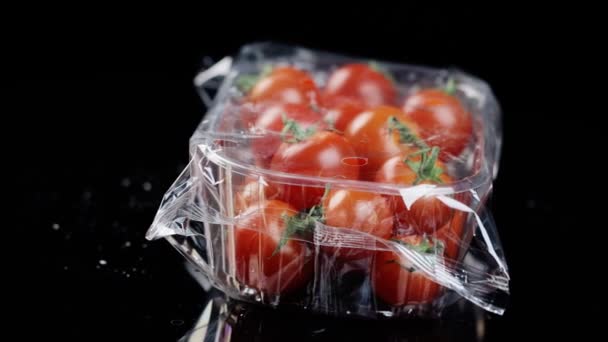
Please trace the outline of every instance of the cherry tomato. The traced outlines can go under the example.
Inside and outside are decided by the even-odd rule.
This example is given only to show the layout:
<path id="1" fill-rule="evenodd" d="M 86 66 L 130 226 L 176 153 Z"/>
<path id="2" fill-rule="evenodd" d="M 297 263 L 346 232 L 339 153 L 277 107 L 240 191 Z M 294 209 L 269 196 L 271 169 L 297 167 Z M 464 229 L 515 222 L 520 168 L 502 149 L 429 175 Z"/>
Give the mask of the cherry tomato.
<path id="1" fill-rule="evenodd" d="M 323 101 L 324 105 L 329 108 L 325 116 L 325 121 L 333 123 L 335 129 L 341 132 L 345 130 L 347 126 L 357 115 L 365 110 L 366 106 L 361 102 L 355 99 L 344 97 L 326 97 Z"/>
<path id="2" fill-rule="evenodd" d="M 250 91 L 248 95 L 248 100 L 255 102 L 274 102 L 304 104 L 318 104 L 320 95 L 318 90 L 312 78 L 306 72 L 290 67 L 277 67 L 268 75 L 259 80 Z"/>
<path id="3" fill-rule="evenodd" d="M 363 102 L 366 106 L 371 107 L 382 105 L 394 105 L 396 97 L 396 90 L 392 82 L 385 75 L 365 64 L 348 64 L 338 69 L 331 74 L 327 82 L 324 92 L 325 96 L 333 96 L 348 97 Z"/>
<path id="4" fill-rule="evenodd" d="M 407 98 L 403 107 L 406 114 L 412 120 L 417 123 L 420 128 L 420 133 L 429 145 L 440 147 L 442 152 L 441 159 L 445 161 L 451 158 L 459 156 L 466 147 L 472 136 L 472 119 L 470 114 L 463 106 L 458 99 L 444 91 L 436 89 L 426 89 L 418 92 Z"/>
<path id="5" fill-rule="evenodd" d="M 322 121 L 322 116 L 309 105 L 297 104 L 276 104 L 268 106 L 262 110 L 250 129 L 250 131 L 264 135 L 252 141 L 252 148 L 260 165 L 266 167 L 268 166 L 272 157 L 281 143 L 281 132 L 284 127 L 284 119 L 289 119 L 293 120 L 303 129 L 314 126 L 318 129 L 322 129 L 327 125 Z"/>
<path id="6" fill-rule="evenodd" d="M 362 167 L 361 172 L 361 178 L 367 180 L 373 180 L 376 172 L 386 160 L 396 155 L 414 153 L 418 148 L 415 144 L 402 141 L 399 130 L 391 128 L 391 118 L 395 118 L 403 127 L 407 127 L 411 133 L 411 137 L 418 137 L 418 128 L 411 120 L 407 118 L 399 108 L 387 106 L 381 106 L 370 110 L 365 111 L 356 116 L 350 123 L 345 130 L 344 135 L 350 142 L 358 156 L 367 159 L 367 164 Z"/>
<path id="7" fill-rule="evenodd" d="M 288 220 L 297 213 L 296 209 L 286 203 L 274 200 L 255 203 L 239 215 L 235 230 L 234 240 L 235 244 L 236 276 L 239 281 L 249 286 L 269 294 L 277 295 L 289 293 L 303 287 L 310 279 L 313 272 L 313 259 L 312 250 L 308 248 L 304 242 L 290 239 L 280 247 L 281 240 L 286 229 Z"/>
<path id="8" fill-rule="evenodd" d="M 244 210 L 248 208 L 252 205 L 259 202 L 263 202 L 267 200 L 275 199 L 277 195 L 277 189 L 270 184 L 262 183 L 257 180 L 250 180 L 242 187 L 241 191 L 237 192 L 235 198 L 235 208 L 237 213 Z"/>
<path id="9" fill-rule="evenodd" d="M 405 205 L 402 198 L 398 196 L 394 196 L 391 200 L 391 204 L 395 213 L 396 221 L 396 226 L 398 233 L 405 234 L 417 233 L 420 234 L 433 234 L 451 219 L 453 211 L 439 200 L 431 196 L 419 198 L 408 210 Z M 376 182 L 410 185 L 414 185 L 420 174 L 405 162 L 406 157 L 402 156 L 395 156 L 385 162 L 376 175 Z M 438 177 L 440 182 L 445 183 L 449 183 L 453 180 L 443 171 Z M 435 170 L 446 170 L 441 162 L 435 161 Z M 437 180 L 423 179 L 420 183 L 437 183 Z M 414 162 L 419 159 L 415 157 Z"/>
<path id="10" fill-rule="evenodd" d="M 462 237 L 465 221 L 466 223 L 467 213 L 460 211 L 455 211 L 452 219 L 436 232 L 436 239 L 443 241 L 445 249 L 445 257 L 452 259 L 456 259 L 461 248 L 465 246 L 461 246 L 462 242 Z"/>
<path id="11" fill-rule="evenodd" d="M 308 176 L 337 178 L 346 179 L 357 179 L 359 174 L 359 160 L 351 146 L 345 138 L 333 132 L 322 131 L 294 142 L 283 142 L 272 159 L 270 168 L 275 171 Z M 324 188 L 309 186 L 285 184 L 276 184 L 280 198 L 300 210 L 311 207 L 318 204 L 324 192 Z"/>
<path id="12" fill-rule="evenodd" d="M 420 271 L 413 267 L 409 261 L 391 251 L 381 251 L 376 253 L 372 273 L 372 279 L 373 289 L 376 297 L 390 305 L 397 306 L 410 305 L 426 303 L 433 301 L 440 294 L 441 286 L 429 279 Z M 408 245 L 416 247 L 420 245 L 422 238 L 419 236 L 415 236 L 400 237 L 396 239 Z"/>
<path id="13" fill-rule="evenodd" d="M 333 227 L 344 228 L 358 231 L 372 235 L 383 239 L 387 239 L 391 236 L 393 228 L 393 213 L 389 206 L 388 201 L 381 195 L 368 192 L 364 192 L 351 190 L 340 189 L 336 190 L 331 190 L 323 199 L 322 206 L 326 225 Z M 330 237 L 328 246 L 323 246 L 323 250 L 329 254 L 341 259 L 355 259 L 372 255 L 372 249 L 341 247 L 342 244 L 350 244 L 342 239 L 331 239 Z"/>

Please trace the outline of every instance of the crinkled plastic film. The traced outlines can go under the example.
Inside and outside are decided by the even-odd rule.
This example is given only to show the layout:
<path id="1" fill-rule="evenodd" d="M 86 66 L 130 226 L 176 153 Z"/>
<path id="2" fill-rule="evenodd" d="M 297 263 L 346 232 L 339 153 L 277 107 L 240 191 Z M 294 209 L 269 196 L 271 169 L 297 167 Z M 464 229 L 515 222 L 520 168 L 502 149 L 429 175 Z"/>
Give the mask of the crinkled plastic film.
<path id="1" fill-rule="evenodd" d="M 341 65 L 359 61 L 352 58 L 288 46 L 263 43 L 245 46 L 234 60 L 226 58 L 197 76 L 195 83 L 210 111 L 191 139 L 191 162 L 166 193 L 152 225 L 147 234 L 148 239 L 165 238 L 202 272 L 214 286 L 233 298 L 280 307 L 292 307 L 333 315 L 367 317 L 438 317 L 446 307 L 463 298 L 490 312 L 503 314 L 509 290 L 509 274 L 494 222 L 484 206 L 495 175 L 500 145 L 499 108 L 486 84 L 457 70 L 441 70 L 387 63 L 380 64 L 392 77 L 400 95 L 406 96 L 417 89 L 444 84 L 447 79 L 456 80 L 456 94 L 473 116 L 473 138 L 463 153 L 446 162 L 446 167 L 456 180 L 450 183 L 406 185 L 281 172 L 256 162 L 256 144 L 284 141 L 284 132 L 261 132 L 250 129 L 244 121 L 245 95 L 236 86 L 240 76 L 260 74 L 267 66 L 290 65 L 309 72 L 319 86 L 323 86 L 331 72 Z M 332 227 L 314 212 L 325 205 L 328 194 L 338 197 L 352 192 L 374 200 L 382 212 L 390 200 L 398 199 L 408 211 L 418 200 L 434 198 L 450 209 L 450 219 L 412 243 L 407 239 L 381 238 L 367 231 L 350 227 Z M 318 206 L 302 209 L 284 205 L 279 200 L 285 191 L 293 191 L 291 198 L 323 193 Z M 382 219 L 381 215 L 364 206 L 358 207 L 366 219 Z M 392 210 L 384 219 L 394 223 L 400 213 Z M 269 188 L 284 189 L 282 193 L 271 192 Z M 212 103 L 210 90 L 218 92 Z M 433 224 L 433 214 L 429 213 L 427 221 Z M 290 226 L 296 233 L 286 234 Z"/>

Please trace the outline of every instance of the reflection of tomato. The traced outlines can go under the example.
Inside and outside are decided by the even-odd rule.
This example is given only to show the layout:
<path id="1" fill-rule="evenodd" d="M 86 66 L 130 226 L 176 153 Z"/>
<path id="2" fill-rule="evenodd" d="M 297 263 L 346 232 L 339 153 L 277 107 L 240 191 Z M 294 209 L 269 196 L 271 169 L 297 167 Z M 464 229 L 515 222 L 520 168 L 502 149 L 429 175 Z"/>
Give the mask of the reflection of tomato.
<path id="1" fill-rule="evenodd" d="M 261 112 L 250 129 L 252 132 L 264 135 L 252 141 L 252 148 L 259 162 L 264 166 L 268 166 L 272 157 L 281 143 L 281 132 L 284 127 L 283 119 L 285 118 L 294 120 L 303 130 L 315 124 L 319 130 L 324 127 L 321 115 L 313 110 L 310 105 L 294 104 L 275 104 L 267 107 Z"/>
<path id="2" fill-rule="evenodd" d="M 393 229 L 393 214 L 389 207 L 387 200 L 382 195 L 366 192 L 340 189 L 338 190 L 331 190 L 324 199 L 322 204 L 325 222 L 328 226 L 351 229 L 370 234 L 383 239 L 389 238 Z M 333 246 L 323 247 L 324 251 L 336 257 L 343 259 L 354 259 L 366 256 L 371 254 L 371 250 L 340 247 L 343 243 L 348 244 L 353 241 L 344 242 L 341 238 L 334 241 L 329 241 Z"/>
<path id="3" fill-rule="evenodd" d="M 375 176 L 375 172 L 379 169 L 383 162 L 392 157 L 399 154 L 407 154 L 413 152 L 418 148 L 409 143 L 402 143 L 399 134 L 397 130 L 391 130 L 389 124 L 389 119 L 394 116 L 398 121 L 411 130 L 412 134 L 417 136 L 418 127 L 409 120 L 399 108 L 387 106 L 381 106 L 361 113 L 354 118 L 347 127 L 344 134 L 356 151 L 358 156 L 367 159 L 367 164 L 362 167 L 361 174 L 362 178 L 368 180 L 373 180 Z"/>
<path id="4" fill-rule="evenodd" d="M 325 116 L 326 121 L 333 123 L 336 130 L 343 132 L 355 116 L 365 110 L 366 106 L 358 100 L 344 97 L 326 97 L 323 101 L 324 105 L 329 109 Z"/>
<path id="5" fill-rule="evenodd" d="M 282 143 L 272 159 L 270 168 L 275 171 L 308 176 L 348 179 L 357 179 L 359 172 L 359 167 L 353 149 L 345 138 L 333 132 L 323 131 L 314 134 L 301 141 L 292 143 L 286 142 Z M 289 203 L 300 210 L 318 204 L 324 192 L 324 188 L 300 185 L 276 184 L 279 191 L 279 198 Z"/>
<path id="6" fill-rule="evenodd" d="M 421 135 L 427 141 L 429 145 L 440 147 L 442 152 L 441 159 L 447 161 L 451 157 L 457 157 L 464 149 L 471 138 L 472 134 L 472 119 L 470 114 L 463 106 L 457 98 L 444 91 L 436 89 L 427 89 L 418 92 L 407 98 L 404 105 L 404 110 L 407 116 L 419 125 Z"/>
<path id="7" fill-rule="evenodd" d="M 376 296 L 388 304 L 395 306 L 409 305 L 427 303 L 437 298 L 441 290 L 441 286 L 429 279 L 419 270 L 412 266 L 412 263 L 395 253 L 390 251 L 381 251 L 376 253 L 372 273 L 372 277 L 373 289 Z M 406 236 L 397 239 L 410 246 L 419 246 L 422 240 L 420 236 Z"/>
<path id="8" fill-rule="evenodd" d="M 277 190 L 271 185 L 262 183 L 256 180 L 251 180 L 244 185 L 240 191 L 236 193 L 235 198 L 235 209 L 239 212 L 246 209 L 255 203 L 262 202 L 266 200 L 274 199 L 277 194 Z"/>
<path id="9" fill-rule="evenodd" d="M 247 285 L 269 294 L 282 294 L 294 291 L 304 286 L 309 280 L 313 271 L 313 259 L 312 252 L 303 241 L 289 240 L 277 251 L 289 217 L 294 216 L 297 212 L 295 208 L 281 201 L 271 200 L 272 201 L 259 202 L 245 210 L 239 217 L 236 226 L 234 240 L 235 244 L 236 274 L 238 280 Z"/>
<path id="10" fill-rule="evenodd" d="M 396 219 L 397 231 L 404 234 L 415 232 L 419 234 L 432 234 L 449 221 L 452 215 L 452 210 L 436 198 L 426 196 L 418 199 L 408 210 L 405 206 L 402 197 L 396 196 L 392 198 L 392 205 L 394 209 Z M 417 177 L 417 173 L 404 161 L 406 157 L 400 156 L 395 156 L 385 162 L 378 172 L 376 177 L 376 181 L 384 183 L 390 183 L 406 185 L 413 185 Z M 439 177 L 443 183 L 451 183 L 451 178 L 445 173 L 441 173 Z M 436 161 L 436 167 L 446 170 L 441 162 Z M 433 183 L 432 181 L 424 180 L 420 183 Z"/>
<path id="11" fill-rule="evenodd" d="M 324 90 L 324 94 L 328 96 L 333 96 L 348 97 L 360 101 L 369 107 L 373 107 L 381 105 L 391 105 L 395 103 L 396 93 L 395 87 L 389 79 L 384 75 L 365 64 L 348 64 L 338 69 L 331 74 Z"/>
<path id="12" fill-rule="evenodd" d="M 248 95 L 249 100 L 255 102 L 275 102 L 305 104 L 317 104 L 319 97 L 319 92 L 312 78 L 306 72 L 290 67 L 277 67 L 270 74 L 264 77 L 257 82 Z"/>

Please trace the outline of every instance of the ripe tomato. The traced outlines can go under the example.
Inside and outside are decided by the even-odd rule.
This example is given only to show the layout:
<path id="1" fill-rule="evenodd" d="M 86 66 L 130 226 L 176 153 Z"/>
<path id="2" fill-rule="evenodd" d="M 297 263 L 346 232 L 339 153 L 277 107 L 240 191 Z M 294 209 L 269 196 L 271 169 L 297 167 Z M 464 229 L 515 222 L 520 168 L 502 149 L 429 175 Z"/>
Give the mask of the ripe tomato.
<path id="1" fill-rule="evenodd" d="M 237 213 L 242 211 L 248 208 L 252 205 L 259 202 L 263 202 L 267 200 L 275 199 L 277 195 L 277 189 L 270 184 L 263 184 L 256 180 L 250 180 L 242 187 L 241 191 L 237 192 L 235 196 L 235 209 Z"/>
<path id="2" fill-rule="evenodd" d="M 281 240 L 287 227 L 289 219 L 297 213 L 296 209 L 286 203 L 275 200 L 256 203 L 240 214 L 234 232 L 236 267 L 236 277 L 241 282 L 266 293 L 276 295 L 289 293 L 303 287 L 309 280 L 313 271 L 313 259 L 312 250 L 303 242 L 290 239 L 284 245 L 280 246 Z"/>
<path id="3" fill-rule="evenodd" d="M 409 234 L 413 232 L 420 234 L 433 234 L 440 228 L 448 222 L 452 216 L 453 210 L 434 197 L 426 196 L 419 199 L 408 210 L 400 196 L 394 196 L 391 200 L 396 219 L 396 226 L 398 233 Z M 453 180 L 443 171 L 438 177 L 440 179 L 432 179 L 420 174 L 421 170 L 415 170 L 405 162 L 406 157 L 402 156 L 395 156 L 385 162 L 376 175 L 376 182 L 413 185 L 419 177 L 422 183 L 437 183 L 438 180 L 443 183 L 449 183 Z M 442 163 L 436 160 L 430 162 L 434 163 L 434 170 L 441 171 L 445 169 Z"/>
<path id="4" fill-rule="evenodd" d="M 418 92 L 407 98 L 403 107 L 406 114 L 410 119 L 417 123 L 420 128 L 420 133 L 429 145 L 440 147 L 442 152 L 441 157 L 442 160 L 448 160 L 461 154 L 470 140 L 472 135 L 472 120 L 471 115 L 463 106 L 457 98 L 444 91 L 436 89 L 426 89 Z"/>
<path id="5" fill-rule="evenodd" d="M 429 279 L 420 271 L 411 266 L 410 262 L 393 252 L 389 251 L 381 251 L 376 253 L 372 273 L 372 279 L 373 289 L 376 296 L 388 304 L 395 306 L 409 305 L 427 303 L 437 298 L 441 290 L 441 286 Z M 421 246 L 422 237 L 415 235 L 413 236 L 401 237 L 397 239 L 414 248 Z"/>
<path id="6" fill-rule="evenodd" d="M 277 67 L 266 76 L 259 80 L 250 91 L 248 95 L 248 100 L 255 102 L 274 102 L 304 104 L 318 104 L 320 95 L 313 79 L 306 72 L 290 67 Z"/>
<path id="7" fill-rule="evenodd" d="M 262 110 L 249 130 L 264 135 L 252 141 L 252 149 L 260 165 L 266 167 L 268 166 L 272 157 L 281 143 L 281 133 L 284 127 L 284 118 L 293 120 L 303 129 L 314 126 L 319 129 L 323 129 L 326 125 L 322 120 L 322 116 L 312 109 L 310 105 L 298 104 L 276 104 L 268 106 Z"/>
<path id="8" fill-rule="evenodd" d="M 329 108 L 325 116 L 325 121 L 333 123 L 335 129 L 342 132 L 346 129 L 347 125 L 360 113 L 364 111 L 367 107 L 361 102 L 352 98 L 342 97 L 337 97 L 328 97 L 324 98 L 323 102 L 326 107 Z"/>
<path id="9" fill-rule="evenodd" d="M 358 159 L 353 149 L 345 138 L 333 132 L 321 131 L 294 143 L 286 142 L 282 143 L 272 159 L 270 169 L 287 173 L 311 176 L 326 177 L 346 179 L 357 179 L 359 174 Z M 324 192 L 324 188 L 308 186 L 285 184 L 276 184 L 279 194 L 279 198 L 300 210 L 311 207 L 318 204 Z"/>
<path id="10" fill-rule="evenodd" d="M 337 190 L 331 190 L 324 198 L 322 204 L 325 222 L 328 226 L 351 229 L 373 235 L 379 238 L 386 239 L 391 236 L 393 228 L 393 213 L 389 206 L 388 201 L 381 195 L 368 192 L 364 192 L 351 190 L 339 189 Z M 371 250 L 360 248 L 341 247 L 342 244 L 350 244 L 341 239 L 329 240 L 331 246 L 322 246 L 325 252 L 338 258 L 350 260 L 368 256 L 372 254 Z"/>
<path id="11" fill-rule="evenodd" d="M 387 106 L 381 106 L 370 110 L 365 111 L 356 116 L 350 123 L 345 130 L 344 135 L 350 142 L 358 156 L 367 159 L 367 164 L 362 167 L 361 172 L 362 179 L 373 180 L 376 172 L 386 160 L 396 155 L 413 153 L 419 148 L 413 143 L 404 142 L 398 129 L 391 129 L 390 119 L 394 118 L 404 127 L 410 131 L 410 137 L 418 137 L 418 128 L 411 120 L 407 118 L 399 108 Z"/>
<path id="12" fill-rule="evenodd" d="M 327 96 L 333 96 L 348 97 L 363 102 L 366 106 L 371 107 L 382 105 L 391 105 L 395 103 L 396 95 L 396 90 L 392 82 L 383 74 L 375 70 L 368 65 L 364 64 L 348 64 L 334 71 L 330 76 L 323 93 Z"/>
<path id="13" fill-rule="evenodd" d="M 436 232 L 436 239 L 443 241 L 445 248 L 445 257 L 452 259 L 456 259 L 458 256 L 461 249 L 463 231 L 467 216 L 466 212 L 459 211 L 455 211 L 452 219 Z"/>

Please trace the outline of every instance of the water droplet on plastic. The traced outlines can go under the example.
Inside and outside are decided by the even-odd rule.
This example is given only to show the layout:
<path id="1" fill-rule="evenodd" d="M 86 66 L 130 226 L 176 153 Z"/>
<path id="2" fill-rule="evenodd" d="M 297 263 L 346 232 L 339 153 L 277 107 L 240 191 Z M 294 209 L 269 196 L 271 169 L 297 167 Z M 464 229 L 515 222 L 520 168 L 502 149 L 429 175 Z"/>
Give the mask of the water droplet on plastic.
<path id="1" fill-rule="evenodd" d="M 100 265 L 107 265 L 107 261 L 103 259 L 100 259 L 99 262 Z"/>
<path id="2" fill-rule="evenodd" d="M 56 223 L 53 223 L 52 225 L 52 229 L 57 231 L 58 230 L 60 229 L 60 225 Z"/>

